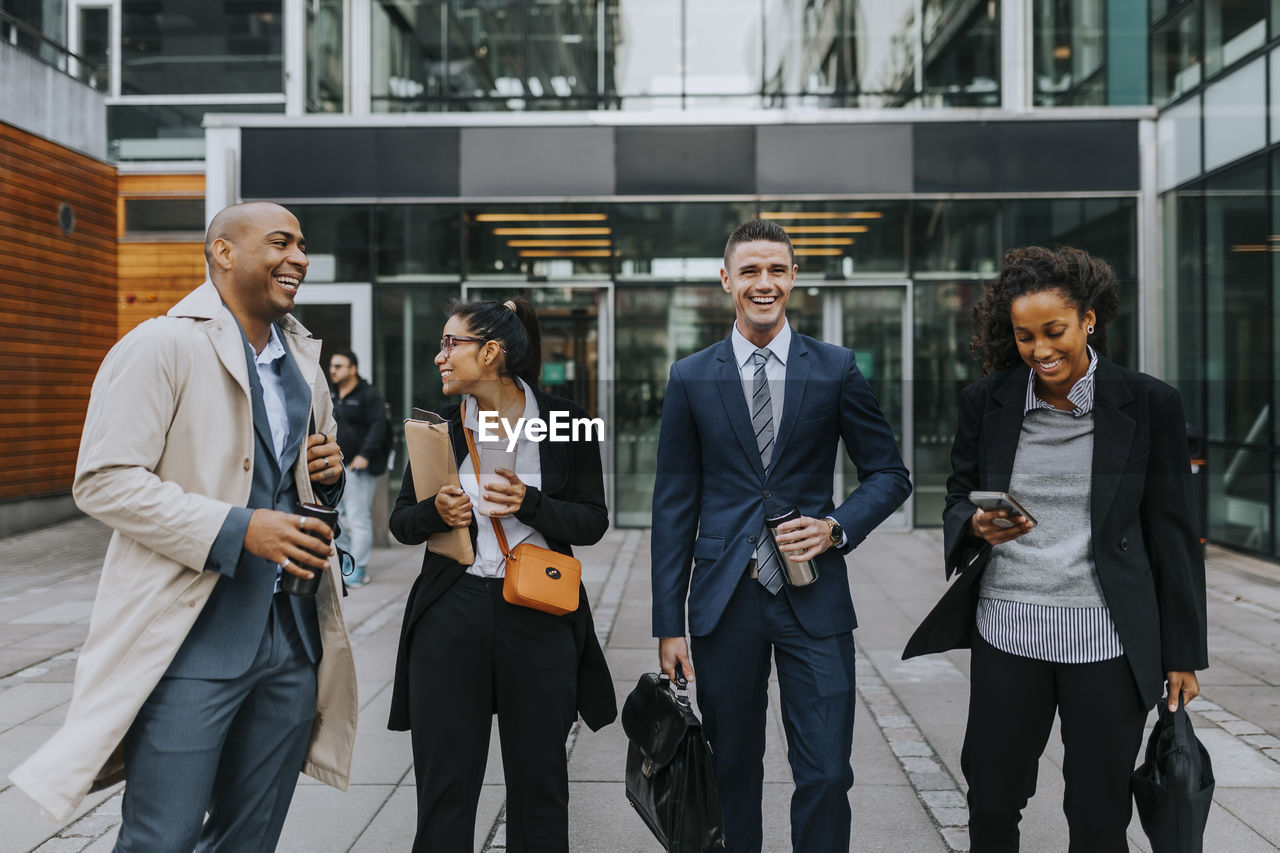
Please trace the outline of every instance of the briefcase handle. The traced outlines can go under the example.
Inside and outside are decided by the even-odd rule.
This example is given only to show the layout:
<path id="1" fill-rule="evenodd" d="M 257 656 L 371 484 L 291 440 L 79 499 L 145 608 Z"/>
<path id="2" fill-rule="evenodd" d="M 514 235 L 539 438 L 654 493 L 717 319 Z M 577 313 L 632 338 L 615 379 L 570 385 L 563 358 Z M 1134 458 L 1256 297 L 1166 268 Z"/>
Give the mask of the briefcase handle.
<path id="1" fill-rule="evenodd" d="M 674 685 L 670 684 L 670 680 L 665 673 L 659 673 L 660 680 L 668 682 L 668 686 L 679 705 L 686 710 L 691 710 L 688 691 L 688 681 L 684 675 L 682 669 L 681 665 L 678 661 L 675 665 L 675 681 Z"/>

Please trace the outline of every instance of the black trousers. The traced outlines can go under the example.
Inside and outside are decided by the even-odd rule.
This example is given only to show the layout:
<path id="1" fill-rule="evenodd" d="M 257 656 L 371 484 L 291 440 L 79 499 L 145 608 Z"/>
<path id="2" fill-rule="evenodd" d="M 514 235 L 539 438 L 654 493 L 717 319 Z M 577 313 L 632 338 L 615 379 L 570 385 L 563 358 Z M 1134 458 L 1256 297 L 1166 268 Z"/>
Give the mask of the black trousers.
<path id="1" fill-rule="evenodd" d="M 414 627 L 409 648 L 411 737 L 418 798 L 417 832 L 413 848 L 416 853 L 470 853 L 474 848 L 474 827 L 487 759 L 493 713 L 497 713 L 507 798 L 507 849 L 515 853 L 568 853 L 568 785 L 565 741 L 576 716 L 577 649 L 569 619 L 506 603 L 502 597 L 502 580 L 465 575 L 431 605 Z"/>
<path id="2" fill-rule="evenodd" d="M 1064 750 L 1065 812 L 1069 830 L 1069 853 L 1126 853 L 1126 832 L 1131 816 L 1129 777 L 1140 749 L 1146 713 L 1125 657 L 1088 664 L 1056 664 L 1008 654 L 991 646 L 975 632 L 971 663 L 971 693 L 967 728 L 962 754 L 962 768 L 968 784 L 971 853 L 1016 853 L 1019 849 L 1019 824 L 1022 809 L 1035 793 L 1038 763 L 1051 731 L 1055 709 L 1060 717 Z"/>

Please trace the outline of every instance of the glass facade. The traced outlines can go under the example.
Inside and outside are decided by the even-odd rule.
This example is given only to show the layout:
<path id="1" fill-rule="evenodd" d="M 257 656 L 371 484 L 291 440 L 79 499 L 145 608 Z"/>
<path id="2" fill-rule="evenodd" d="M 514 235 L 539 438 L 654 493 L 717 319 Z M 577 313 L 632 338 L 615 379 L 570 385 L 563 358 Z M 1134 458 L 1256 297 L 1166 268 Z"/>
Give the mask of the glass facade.
<path id="1" fill-rule="evenodd" d="M 372 24 L 372 107 L 375 112 L 458 110 L 617 109 L 695 109 L 707 106 L 734 107 L 846 106 L 850 107 L 996 105 L 1000 99 L 999 3 L 995 0 L 928 0 L 922 17 L 916 0 L 784 0 L 768 4 L 744 4 L 735 0 L 557 0 L 498 4 L 474 0 L 374 0 Z"/>
<path id="2" fill-rule="evenodd" d="M 1202 460 L 1206 536 L 1210 541 L 1276 557 L 1280 551 L 1275 533 L 1280 509 L 1280 427 L 1274 412 L 1280 401 L 1280 316 L 1277 286 L 1280 282 L 1280 148 L 1276 147 L 1278 119 L 1274 87 L 1280 68 L 1276 4 L 1255 0 L 1202 0 L 1153 6 L 1152 79 L 1173 81 L 1173 85 L 1153 90 L 1165 100 L 1179 99 L 1160 119 L 1197 144 L 1177 145 L 1175 165 L 1162 176 L 1161 219 L 1164 280 L 1163 331 L 1166 377 L 1181 389 L 1192 440 L 1192 455 Z M 1162 39 L 1180 46 L 1161 55 L 1157 48 Z"/>
<path id="3" fill-rule="evenodd" d="M 1039 105 L 1086 105 L 1107 103 L 1104 68 L 1106 57 L 1105 0 L 1036 0 L 1034 5 L 1033 32 L 1033 82 L 1035 103 Z"/>
<path id="4" fill-rule="evenodd" d="M 205 0 L 121 0 L 121 95 L 238 94 L 283 91 L 282 0 L 237 0 L 233 3 L 212 3 Z"/>

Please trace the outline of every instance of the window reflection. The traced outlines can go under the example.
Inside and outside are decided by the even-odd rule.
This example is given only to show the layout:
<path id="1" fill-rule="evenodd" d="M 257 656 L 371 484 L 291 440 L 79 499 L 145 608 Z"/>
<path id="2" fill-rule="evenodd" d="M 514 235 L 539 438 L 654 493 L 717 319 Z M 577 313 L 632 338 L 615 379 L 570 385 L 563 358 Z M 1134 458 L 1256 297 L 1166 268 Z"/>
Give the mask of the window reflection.
<path id="1" fill-rule="evenodd" d="M 344 0 L 314 0 L 306 6 L 307 24 L 307 109 L 311 112 L 342 112 L 344 104 L 343 17 Z"/>
<path id="2" fill-rule="evenodd" d="M 939 526 L 945 502 L 945 482 L 951 471 L 950 452 L 958 420 L 959 390 L 979 378 L 981 364 L 968 348 L 972 333 L 970 316 L 973 303 L 980 293 L 978 282 L 917 283 L 914 291 L 913 366 L 914 451 L 913 470 L 915 523 L 924 526 Z"/>
<path id="3" fill-rule="evenodd" d="M 667 279 L 718 281 L 726 240 L 736 227 L 756 215 L 754 204 L 745 202 L 720 203 L 626 203 L 613 206 L 618 263 L 618 273 L 621 277 L 648 276 Z"/>
<path id="4" fill-rule="evenodd" d="M 1272 499 L 1271 486 L 1272 477 L 1267 453 L 1239 447 L 1210 447 L 1208 455 L 1208 535 L 1213 542 L 1254 551 L 1272 551 L 1270 516 Z"/>
<path id="5" fill-rule="evenodd" d="M 1261 443 L 1268 441 L 1274 416 L 1271 404 L 1271 362 L 1259 354 L 1268 352 L 1271 345 L 1270 314 L 1269 202 L 1263 161 L 1259 157 L 1206 183 L 1205 210 L 1206 241 L 1205 248 L 1206 331 L 1209 428 L 1209 439 Z"/>
<path id="6" fill-rule="evenodd" d="M 310 264 L 307 274 L 308 280 L 315 282 L 364 282 L 370 279 L 370 223 L 371 209 L 365 205 L 292 205 L 288 207 L 298 219 L 307 241 L 307 253 Z"/>
<path id="7" fill-rule="evenodd" d="M 407 457 L 404 447 L 404 431 L 398 424 L 416 407 L 434 411 L 445 405 L 447 398 L 443 395 L 438 371 L 433 363 L 446 317 L 444 311 L 449 301 L 460 296 L 457 284 L 449 286 L 378 287 L 374 289 L 374 373 L 378 378 L 377 385 L 389 406 L 393 427 L 391 434 L 395 455 L 388 482 L 393 496 L 398 492 Z"/>
<path id="8" fill-rule="evenodd" d="M 1153 104 L 1161 105 L 1175 99 L 1200 83 L 1202 70 L 1199 41 L 1200 4 L 1196 1 L 1161 23 L 1153 30 L 1151 44 L 1151 75 Z"/>
<path id="9" fill-rule="evenodd" d="M 773 0 L 769 5 L 719 0 L 372 0 L 372 100 L 374 111 L 582 109 L 695 109 L 707 106 L 823 106 L 986 105 L 999 103 L 999 0 Z"/>
<path id="10" fill-rule="evenodd" d="M 1185 416 L 1192 429 L 1203 436 L 1205 427 L 1203 415 L 1203 299 L 1203 229 L 1204 204 L 1203 193 L 1196 187 L 1165 195 L 1162 201 L 1164 234 L 1161 242 L 1164 250 L 1163 269 L 1172 286 L 1165 289 L 1165 348 L 1166 380 L 1177 386 L 1182 394 Z"/>
<path id="11" fill-rule="evenodd" d="M 108 152 L 112 160 L 203 160 L 205 153 L 205 137 L 203 122 L 206 113 L 228 112 L 243 113 L 284 113 L 283 95 L 279 104 L 114 104 L 107 107 Z"/>
<path id="12" fill-rule="evenodd" d="M 773 220 L 787 230 L 792 240 L 801 275 L 815 275 L 833 279 L 844 278 L 863 273 L 904 272 L 906 268 L 906 203 L 797 202 L 763 203 L 762 218 Z"/>
<path id="13" fill-rule="evenodd" d="M 1248 55 L 1266 42 L 1266 0 L 1206 0 L 1204 22 L 1206 75 L 1210 77 Z"/>
<path id="14" fill-rule="evenodd" d="M 608 278 L 612 274 L 613 228 L 605 205 L 507 205 L 500 207 L 477 207 L 466 210 L 467 273 L 476 276 L 517 276 L 527 279 L 553 280 L 580 277 Z"/>
<path id="15" fill-rule="evenodd" d="M 425 277 L 444 276 L 455 278 L 460 274 L 460 237 L 462 213 L 460 207 L 445 205 L 379 205 L 375 209 L 376 260 L 377 279 L 381 281 L 409 278 L 420 280 Z"/>
<path id="16" fill-rule="evenodd" d="M 621 286 L 615 290 L 615 317 L 627 319 L 616 323 L 614 404 L 616 495 L 615 516 L 619 525 L 645 525 L 649 524 L 657 463 L 657 442 L 664 394 L 671 363 L 726 337 L 732 325 L 732 308 L 719 285 L 657 285 L 646 283 L 643 287 Z"/>
<path id="17" fill-rule="evenodd" d="M 613 73 L 612 87 L 627 108 L 680 108 L 683 91 L 682 69 L 684 60 L 681 0 L 612 0 L 608 5 L 610 46 L 613 50 L 605 65 Z"/>
<path id="18" fill-rule="evenodd" d="M 1136 200 L 1129 198 L 1113 199 L 1044 199 L 1011 201 L 1007 203 L 1005 222 L 1007 226 L 1003 247 L 1008 248 L 1030 245 L 1069 246 L 1081 249 L 1108 262 L 1119 277 L 1137 277 L 1137 227 Z"/>
<path id="19" fill-rule="evenodd" d="M 282 24 L 282 3 L 278 0 L 240 0 L 234 3 L 210 3 L 205 0 L 121 0 L 121 77 L 123 94 L 268 93 L 283 93 Z"/>
<path id="20" fill-rule="evenodd" d="M 717 105 L 757 106 L 762 88 L 762 20 L 758 15 L 744 14 L 742 0 L 697 0 L 684 3 L 685 29 L 685 92 L 693 101 L 693 106 L 714 101 Z"/>
<path id="21" fill-rule="evenodd" d="M 925 0 L 923 15 L 924 75 L 922 101 L 925 106 L 998 106 L 1000 102 L 1000 16 L 998 0 L 972 2 L 968 0 Z"/>
<path id="22" fill-rule="evenodd" d="M 842 289 L 840 296 L 842 304 L 842 329 L 839 343 L 853 351 L 860 370 L 869 383 L 900 447 L 903 441 L 903 399 L 905 380 L 902 350 L 903 322 L 907 288 L 902 286 L 860 286 Z M 842 445 L 839 458 L 844 477 L 840 490 L 844 495 L 852 491 L 858 482 L 856 469 Z M 930 527 L 938 523 L 935 518 L 929 522 Z M 905 514 L 900 510 L 894 515 L 900 517 Z"/>
<path id="23" fill-rule="evenodd" d="M 912 224 L 912 252 L 914 268 L 921 272 L 974 272 L 986 275 L 994 274 L 1003 255 L 1000 244 L 1000 203 L 984 201 L 919 200 L 913 205 Z"/>
<path id="24" fill-rule="evenodd" d="M 1040 105 L 1070 104 L 1075 105 L 1105 103 L 1105 83 L 1102 71 L 1105 58 L 1105 0 L 1035 0 L 1033 16 L 1034 101 Z"/>

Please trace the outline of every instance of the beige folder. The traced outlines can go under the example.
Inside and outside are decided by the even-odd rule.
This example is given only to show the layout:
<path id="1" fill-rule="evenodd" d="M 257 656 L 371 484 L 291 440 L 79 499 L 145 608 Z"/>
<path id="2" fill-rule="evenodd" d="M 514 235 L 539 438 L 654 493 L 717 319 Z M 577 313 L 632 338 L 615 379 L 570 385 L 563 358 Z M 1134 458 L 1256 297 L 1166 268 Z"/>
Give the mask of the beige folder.
<path id="1" fill-rule="evenodd" d="M 456 462 L 454 458 L 447 422 L 434 413 L 415 408 L 413 412 L 414 417 L 405 421 L 406 444 L 413 476 L 415 495 L 419 502 L 433 498 L 444 485 L 460 485 Z M 431 535 L 426 543 L 428 550 L 468 566 L 475 562 L 469 528 L 453 528 L 448 531 Z"/>

